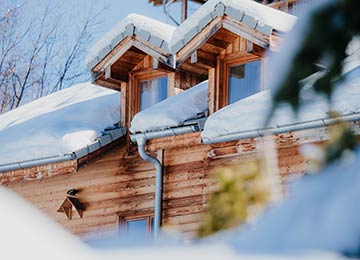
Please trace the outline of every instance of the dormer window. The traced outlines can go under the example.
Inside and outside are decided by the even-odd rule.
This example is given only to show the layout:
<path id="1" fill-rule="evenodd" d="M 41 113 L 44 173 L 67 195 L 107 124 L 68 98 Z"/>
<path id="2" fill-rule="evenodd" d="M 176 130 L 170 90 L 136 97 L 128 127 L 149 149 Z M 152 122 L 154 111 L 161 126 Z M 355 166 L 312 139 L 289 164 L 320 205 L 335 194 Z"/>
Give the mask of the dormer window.
<path id="1" fill-rule="evenodd" d="M 145 80 L 141 80 L 140 83 L 140 111 L 141 111 L 152 106 L 168 97 L 168 81 L 167 77 L 160 77 L 160 78 Z"/>
<path id="2" fill-rule="evenodd" d="M 240 52 L 223 55 L 218 58 L 216 70 L 216 87 L 214 99 L 218 99 L 218 107 L 215 107 L 214 112 L 224 107 L 254 94 L 262 90 L 262 61 L 261 57 L 255 54 L 242 51 L 244 52 Z"/>
<path id="3" fill-rule="evenodd" d="M 254 94 L 260 91 L 261 83 L 261 61 L 259 60 L 257 61 L 249 62 L 244 64 L 240 64 L 234 65 L 229 66 L 228 70 L 228 105 Z"/>
<path id="4" fill-rule="evenodd" d="M 124 102 L 126 102 L 128 109 L 127 121 L 129 126 L 134 116 L 139 112 L 148 108 L 156 104 L 173 95 L 174 83 L 174 72 L 171 72 L 163 70 L 156 70 L 147 68 L 145 69 L 140 69 L 133 72 L 129 73 L 130 77 L 128 90 L 129 90 L 127 98 Z"/>

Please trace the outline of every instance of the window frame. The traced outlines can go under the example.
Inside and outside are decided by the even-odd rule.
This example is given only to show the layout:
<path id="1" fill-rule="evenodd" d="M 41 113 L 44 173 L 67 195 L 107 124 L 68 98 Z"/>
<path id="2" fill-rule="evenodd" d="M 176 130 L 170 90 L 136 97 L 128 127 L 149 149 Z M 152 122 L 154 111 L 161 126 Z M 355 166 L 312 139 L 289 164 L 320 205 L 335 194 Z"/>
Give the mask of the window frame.
<path id="1" fill-rule="evenodd" d="M 157 70 L 156 70 L 149 72 L 135 73 L 132 75 L 134 84 L 133 83 L 132 89 L 134 100 L 133 114 L 132 117 L 137 113 L 140 112 L 140 93 L 141 95 L 140 88 L 140 84 L 142 81 L 159 79 L 160 78 L 167 78 L 167 98 L 168 98 L 172 95 L 173 91 L 173 84 L 171 84 L 170 75 L 172 73 L 168 73 L 163 71 Z"/>
<path id="2" fill-rule="evenodd" d="M 136 82 L 137 88 L 138 94 L 137 92 L 138 98 L 138 104 L 136 105 L 139 112 L 141 111 L 141 82 L 146 81 L 155 80 L 163 78 L 166 78 L 167 82 L 167 99 L 169 96 L 169 78 L 167 74 L 163 75 L 160 74 L 154 77 L 148 77 L 140 78 L 142 77 L 137 78 L 137 84 Z"/>
<path id="3" fill-rule="evenodd" d="M 264 67 L 264 59 L 260 56 L 251 53 L 243 52 L 238 53 L 234 53 L 225 55 L 219 58 L 218 60 L 217 81 L 216 83 L 219 95 L 218 94 L 219 106 L 217 110 L 229 105 L 229 84 L 230 68 L 237 65 L 244 65 L 251 62 L 260 61 L 260 91 L 264 90 L 263 89 Z"/>
<path id="4" fill-rule="evenodd" d="M 142 220 L 146 220 L 146 237 L 151 237 L 152 233 L 152 219 L 154 219 L 154 212 L 151 210 L 148 210 L 144 211 L 132 211 L 117 213 L 117 234 L 119 235 L 123 233 L 126 233 L 128 229 L 127 224 L 127 223 L 131 221 Z"/>

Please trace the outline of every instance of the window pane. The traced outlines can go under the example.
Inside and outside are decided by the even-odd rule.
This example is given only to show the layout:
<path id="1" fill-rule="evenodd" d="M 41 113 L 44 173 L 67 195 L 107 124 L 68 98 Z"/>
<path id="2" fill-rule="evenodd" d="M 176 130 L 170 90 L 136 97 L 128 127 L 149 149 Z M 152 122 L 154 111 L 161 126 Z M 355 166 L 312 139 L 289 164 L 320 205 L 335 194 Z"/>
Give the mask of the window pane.
<path id="1" fill-rule="evenodd" d="M 150 229 L 151 237 L 153 237 L 154 231 L 154 219 L 152 216 L 151 221 L 150 226 L 151 224 Z"/>
<path id="2" fill-rule="evenodd" d="M 261 73 L 261 61 L 256 61 L 245 64 L 230 67 L 229 88 L 228 103 L 230 104 L 254 94 L 260 91 Z"/>
<path id="3" fill-rule="evenodd" d="M 127 232 L 132 234 L 135 235 L 142 235 L 146 236 L 147 232 L 147 223 L 146 219 L 140 219 L 138 220 L 131 220 L 127 221 Z"/>
<path id="4" fill-rule="evenodd" d="M 167 90 L 167 77 L 162 77 L 164 78 L 159 78 L 151 80 L 141 81 L 140 84 L 140 110 L 142 110 L 148 108 L 157 103 L 167 98 L 168 95 Z"/>

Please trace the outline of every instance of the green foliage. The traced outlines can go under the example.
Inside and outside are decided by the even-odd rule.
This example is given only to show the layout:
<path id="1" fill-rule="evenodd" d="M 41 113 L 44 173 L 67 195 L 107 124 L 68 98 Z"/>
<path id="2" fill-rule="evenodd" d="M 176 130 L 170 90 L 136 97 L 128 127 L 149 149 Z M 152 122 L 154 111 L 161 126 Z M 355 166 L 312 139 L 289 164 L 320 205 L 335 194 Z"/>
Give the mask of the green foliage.
<path id="1" fill-rule="evenodd" d="M 329 163 L 338 159 L 342 158 L 346 153 L 354 150 L 357 144 L 357 141 L 354 133 L 348 124 L 344 122 L 339 122 L 333 125 L 329 129 L 329 133 L 330 137 L 328 142 L 325 148 L 326 153 L 325 154 L 325 164 Z"/>
<path id="2" fill-rule="evenodd" d="M 346 56 L 346 48 L 353 37 L 360 34 L 360 17 L 359 13 L 360 7 L 360 1 L 356 0 L 336 0 L 325 7 L 315 11 L 310 21 L 304 41 L 294 58 L 292 65 L 285 76 L 284 80 L 274 95 L 274 103 L 276 107 L 280 102 L 290 103 L 296 111 L 301 104 L 300 101 L 300 92 L 302 85 L 302 80 L 318 71 L 317 63 L 326 66 L 326 71 L 322 77 L 316 81 L 313 87 L 316 92 L 325 94 L 330 97 L 334 88 L 334 82 L 342 79 L 343 60 Z"/>
<path id="3" fill-rule="evenodd" d="M 269 201 L 269 193 L 265 185 L 264 177 L 261 173 L 261 166 L 260 162 L 251 162 L 238 165 L 219 169 L 213 174 L 217 182 L 217 189 L 210 195 L 208 207 L 207 211 L 204 216 L 204 222 L 198 230 L 198 237 L 203 237 L 208 236 L 219 231 L 235 227 L 244 223 L 251 217 L 251 212 L 255 209 L 261 207 Z"/>
<path id="4" fill-rule="evenodd" d="M 326 6 L 315 11 L 310 21 L 304 41 L 302 45 L 295 56 L 284 80 L 277 90 L 273 97 L 274 104 L 271 115 L 280 103 L 289 103 L 296 112 L 301 105 L 300 92 L 306 78 L 318 71 L 318 64 L 323 65 L 326 69 L 320 78 L 318 78 L 312 86 L 315 92 L 324 94 L 330 98 L 334 90 L 335 85 L 334 83 L 342 80 L 343 62 L 346 57 L 346 49 L 352 39 L 356 36 L 360 35 L 360 0 L 334 0 Z M 355 136 L 349 128 L 344 128 L 343 124 L 337 128 L 336 139 L 331 140 L 326 150 L 325 163 L 341 158 L 344 151 L 355 149 L 356 141 Z"/>

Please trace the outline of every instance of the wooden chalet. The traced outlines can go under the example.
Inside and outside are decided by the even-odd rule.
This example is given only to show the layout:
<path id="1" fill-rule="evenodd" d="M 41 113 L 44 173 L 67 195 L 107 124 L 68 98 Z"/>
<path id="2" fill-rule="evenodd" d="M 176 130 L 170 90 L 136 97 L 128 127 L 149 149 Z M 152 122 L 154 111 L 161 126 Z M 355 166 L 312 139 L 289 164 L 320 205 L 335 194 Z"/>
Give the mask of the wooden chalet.
<path id="1" fill-rule="evenodd" d="M 92 48 L 88 60 L 95 84 L 121 91 L 121 112 L 120 127 L 127 130 L 116 139 L 87 153 L 64 161 L 11 169 L 0 173 L 1 182 L 17 192 L 71 231 L 81 236 L 96 231 L 96 237 L 115 237 L 134 226 L 143 227 L 145 233 L 158 235 L 160 226 L 177 230 L 190 239 L 201 222 L 202 214 L 206 208 L 207 196 L 216 184 L 211 177 L 212 169 L 258 159 L 264 148 L 266 134 L 273 136 L 276 153 L 273 161 L 283 179 L 305 172 L 306 161 L 299 151 L 299 145 L 306 143 L 320 143 L 327 139 L 327 123 L 323 119 L 279 125 L 269 130 L 251 125 L 246 128 L 246 112 L 242 113 L 243 117 L 233 129 L 225 129 L 227 124 L 216 123 L 217 115 L 223 114 L 240 101 L 244 108 L 251 107 L 251 97 L 267 88 L 262 72 L 267 65 L 266 50 L 277 50 L 283 34 L 290 30 L 296 19 L 294 16 L 252 1 L 209 0 L 177 28 L 137 15 L 130 15 Z M 75 196 L 80 206 L 81 215 L 68 213 L 72 204 L 67 193 L 71 188 L 78 191 Z M 359 129 L 357 110 L 353 115 L 343 115 L 349 121 L 354 121 L 354 129 Z M 218 127 L 222 129 L 218 134 L 210 132 Z M 57 210 L 62 207 L 66 215 Z M 252 117 L 260 116 L 253 112 Z M 229 115 L 230 120 L 237 116 Z"/>

